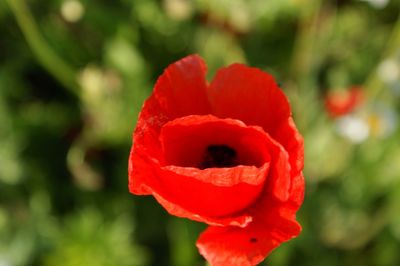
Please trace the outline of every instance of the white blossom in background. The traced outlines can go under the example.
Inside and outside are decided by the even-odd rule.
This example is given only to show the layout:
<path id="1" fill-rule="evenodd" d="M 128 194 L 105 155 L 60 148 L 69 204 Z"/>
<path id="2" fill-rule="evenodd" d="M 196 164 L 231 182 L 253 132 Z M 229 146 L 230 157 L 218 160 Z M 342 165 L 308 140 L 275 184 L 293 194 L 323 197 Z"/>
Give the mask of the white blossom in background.
<path id="1" fill-rule="evenodd" d="M 368 123 L 364 118 L 358 115 L 354 114 L 350 114 L 339 118 L 336 121 L 336 129 L 339 135 L 347 139 L 353 143 L 358 144 L 363 142 L 369 137 L 370 129 Z"/>
<path id="2" fill-rule="evenodd" d="M 380 103 L 375 105 L 369 113 L 367 117 L 371 135 L 372 136 L 380 138 L 384 138 L 389 136 L 393 134 L 397 127 L 397 114 L 394 109 L 387 105 L 381 104 Z"/>
<path id="3" fill-rule="evenodd" d="M 0 266 L 13 266 L 13 263 L 12 265 L 10 261 L 9 263 L 9 261 L 5 259 L 0 257 Z"/>
<path id="4" fill-rule="evenodd" d="M 400 75 L 400 68 L 396 61 L 393 59 L 385 59 L 378 67 L 378 74 L 381 79 L 385 82 L 390 83 L 394 82 L 399 79 Z"/>
<path id="5" fill-rule="evenodd" d="M 82 86 L 83 90 L 83 96 L 86 101 L 90 102 L 94 101 L 98 101 L 102 96 L 105 89 L 105 85 L 104 82 L 102 69 L 100 69 L 100 67 L 93 65 L 87 65 L 81 72 L 78 79 L 81 86 Z"/>
<path id="6" fill-rule="evenodd" d="M 172 19 L 179 20 L 179 21 L 188 19 L 193 13 L 193 5 L 192 1 L 188 0 L 164 0 L 163 4 L 166 12 L 168 16 L 172 18 Z"/>
<path id="7" fill-rule="evenodd" d="M 74 23 L 78 21 L 83 17 L 85 10 L 85 9 L 81 2 L 77 0 L 67 0 L 62 3 L 60 12 L 61 12 L 62 17 L 68 22 Z"/>
<path id="8" fill-rule="evenodd" d="M 375 8 L 381 9 L 382 8 L 386 7 L 390 0 L 361 0 L 359 1 L 364 1 L 369 3 L 369 4 Z"/>
<path id="9" fill-rule="evenodd" d="M 353 143 L 356 144 L 362 143 L 370 137 L 377 138 L 386 138 L 392 135 L 398 127 L 398 116 L 395 110 L 391 107 L 383 103 L 377 103 L 375 102 L 366 108 L 356 113 L 353 113 L 339 118 L 335 120 L 335 127 L 338 134 Z"/>

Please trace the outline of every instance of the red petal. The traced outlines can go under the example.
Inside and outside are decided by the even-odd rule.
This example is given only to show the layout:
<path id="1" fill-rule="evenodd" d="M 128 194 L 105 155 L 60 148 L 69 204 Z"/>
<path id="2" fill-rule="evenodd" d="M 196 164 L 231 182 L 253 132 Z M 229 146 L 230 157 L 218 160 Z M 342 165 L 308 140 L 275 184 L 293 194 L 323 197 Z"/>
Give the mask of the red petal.
<path id="1" fill-rule="evenodd" d="M 175 118 L 195 114 L 205 114 L 210 113 L 210 106 L 208 101 L 208 97 L 206 93 L 207 84 L 205 78 L 207 69 L 203 60 L 198 55 L 191 55 L 180 60 L 169 66 L 160 77 L 155 85 L 153 93 L 155 99 L 163 110 L 164 114 L 171 118 Z"/>
<path id="2" fill-rule="evenodd" d="M 280 216 L 277 212 L 273 213 L 269 211 L 268 219 L 263 220 L 259 219 L 252 222 L 245 228 L 233 227 L 221 227 L 211 226 L 203 232 L 197 242 L 197 246 L 201 254 L 214 266 L 252 266 L 261 262 L 271 251 L 282 243 L 298 235 L 301 230 L 300 225 L 294 220 L 287 219 Z"/>
<path id="3" fill-rule="evenodd" d="M 268 193 L 264 193 L 262 197 L 257 203 L 251 211 L 253 215 L 253 221 L 243 228 L 229 226 L 225 227 L 210 226 L 201 234 L 197 242 L 197 246 L 201 254 L 214 266 L 228 266 L 232 265 L 243 266 L 252 266 L 257 264 L 264 260 L 272 250 L 282 243 L 298 235 L 301 230 L 301 226 L 297 223 L 295 214 L 300 205 L 303 200 L 304 192 L 304 180 L 302 175 L 294 177 L 288 201 L 284 202 L 278 201 L 272 197 Z"/>
<path id="4" fill-rule="evenodd" d="M 221 119 L 211 116 L 188 116 L 167 123 L 162 129 L 160 138 L 166 158 L 167 166 L 162 167 L 159 179 L 162 183 L 162 187 L 165 192 L 161 193 L 171 201 L 191 212 L 195 212 L 201 216 L 212 217 L 222 217 L 238 213 L 252 204 L 262 191 L 269 167 L 270 156 L 269 151 L 271 139 L 259 127 L 248 127 L 240 121 L 231 119 Z M 202 170 L 194 167 L 200 163 L 205 149 L 211 144 L 226 145 L 233 148 L 237 152 L 238 162 L 249 165 L 239 165 L 235 167 L 221 168 L 209 168 Z"/>
<path id="5" fill-rule="evenodd" d="M 208 97 L 206 93 L 207 84 L 205 79 L 206 71 L 206 66 L 203 60 L 198 55 L 193 55 L 184 58 L 168 66 L 162 75 L 158 79 L 151 96 L 146 100 L 139 116 L 138 123 L 135 131 L 147 133 L 148 127 L 159 130 L 164 123 L 175 118 L 195 114 L 205 114 L 210 113 L 210 106 L 208 101 Z"/>
<path id="6" fill-rule="evenodd" d="M 270 184 L 266 185 L 268 189 L 264 191 L 255 205 L 251 208 L 250 213 L 253 217 L 253 221 L 247 226 L 243 228 L 233 227 L 218 227 L 212 226 L 202 233 L 197 243 L 200 253 L 214 266 L 226 266 L 230 265 L 247 266 L 255 265 L 261 262 L 271 251 L 282 243 L 296 236 L 301 232 L 301 226 L 297 223 L 295 214 L 303 200 L 304 194 L 304 179 L 301 172 L 294 176 L 288 176 L 287 174 L 290 168 L 285 167 L 285 171 L 280 172 L 278 167 L 274 167 L 275 163 L 272 162 L 268 181 L 274 180 L 284 177 L 292 180 L 290 189 L 286 192 L 287 196 L 287 200 L 283 201 L 274 197 L 274 193 L 270 193 Z M 273 159 L 277 155 L 272 153 L 279 151 L 276 150 L 271 153 Z M 279 184 L 275 187 L 279 188 Z"/>
<path id="7" fill-rule="evenodd" d="M 268 144 L 271 140 L 260 127 L 248 127 L 242 121 L 231 119 L 220 119 L 212 115 L 201 116 L 193 115 L 180 118 L 167 123 L 162 129 L 160 137 L 166 162 L 166 164 L 188 167 L 198 167 L 204 159 L 203 156 L 206 147 L 210 145 L 225 145 L 236 151 L 237 155 L 237 165 L 249 165 L 260 166 L 270 159 L 268 148 Z"/>
<path id="8" fill-rule="evenodd" d="M 271 136 L 278 142 L 282 145 L 289 155 L 289 162 L 291 166 L 291 176 L 295 176 L 299 174 L 303 168 L 304 164 L 304 143 L 303 138 L 298 131 L 291 117 L 285 121 L 284 121 L 271 132 Z"/>
<path id="9" fill-rule="evenodd" d="M 303 203 L 304 197 L 305 184 L 304 177 L 302 173 L 300 173 L 292 179 L 292 183 L 290 191 L 290 197 L 288 202 L 287 203 L 287 208 L 291 210 L 292 213 L 298 210 L 302 203 Z"/>
<path id="10" fill-rule="evenodd" d="M 358 87 L 359 86 L 355 86 L 345 91 L 332 91 L 327 94 L 325 98 L 325 106 L 328 113 L 331 117 L 336 118 L 342 116 L 351 112 L 363 102 L 365 97 L 362 88 Z"/>
<path id="11" fill-rule="evenodd" d="M 191 114 L 198 114 L 209 113 L 210 109 L 206 93 L 206 89 L 207 85 L 205 80 L 206 70 L 206 66 L 202 59 L 197 55 L 193 55 L 184 58 L 169 66 L 167 68 L 157 81 L 152 94 L 145 102 L 139 116 L 133 137 L 133 144 L 131 152 L 131 157 L 129 161 L 129 168 L 132 168 L 133 160 L 132 161 L 133 154 L 142 153 L 142 157 L 152 158 L 156 160 L 161 160 L 161 148 L 158 137 L 162 126 L 169 121 L 179 117 Z M 148 194 L 140 188 L 142 172 L 134 175 L 129 175 L 129 186 L 132 193 Z"/>
<path id="12" fill-rule="evenodd" d="M 252 166 L 238 166 L 230 168 L 213 168 L 202 170 L 193 168 L 191 169 L 176 167 L 169 167 L 163 168 L 163 172 L 161 177 L 163 180 L 163 190 L 168 192 L 164 194 L 172 202 L 191 212 L 204 217 L 234 217 L 253 204 L 258 197 L 262 190 L 264 182 L 255 185 L 243 182 L 235 184 L 229 184 L 231 179 L 235 181 L 246 178 L 264 181 L 268 170 L 269 164 L 267 163 L 259 168 Z M 220 185 L 215 184 L 220 182 Z"/>
<path id="13" fill-rule="evenodd" d="M 232 217 L 218 217 L 216 218 L 200 215 L 196 212 L 189 211 L 174 201 L 175 197 L 171 195 L 169 189 L 178 189 L 183 187 L 172 187 L 168 183 L 168 179 L 174 178 L 174 174 L 162 170 L 159 162 L 139 152 L 131 152 L 129 163 L 129 189 L 131 193 L 146 195 L 152 194 L 163 207 L 172 215 L 191 219 L 197 221 L 206 223 L 210 225 L 227 226 L 227 225 L 244 227 L 253 220 L 249 214 L 238 214 Z M 178 178 L 184 179 L 180 176 L 175 174 L 176 180 L 179 186 Z"/>
<path id="14" fill-rule="evenodd" d="M 213 114 L 221 118 L 228 117 L 240 120 L 244 122 L 248 125 L 257 125 L 263 127 L 267 133 L 271 132 L 274 128 L 289 117 L 291 112 L 287 99 L 269 74 L 263 72 L 258 69 L 239 64 L 234 64 L 218 71 L 208 90 L 209 99 L 213 110 Z"/>
<path id="15" fill-rule="evenodd" d="M 277 152 L 281 158 L 275 168 L 277 178 L 273 192 L 277 197 L 283 201 L 288 200 L 288 194 L 291 184 L 291 179 L 288 175 L 288 169 L 290 169 L 290 176 L 298 176 L 303 168 L 304 154 L 303 139 L 297 130 L 293 122 L 289 105 L 286 97 L 276 84 L 270 75 L 255 68 L 251 68 L 240 64 L 235 64 L 226 68 L 219 70 L 209 88 L 208 92 L 211 104 L 213 109 L 213 113 L 219 117 L 229 117 L 241 120 L 248 125 L 259 125 L 276 140 L 283 146 L 283 150 Z M 289 159 L 289 165 L 286 163 Z"/>
<path id="16" fill-rule="evenodd" d="M 272 159 L 271 166 L 268 183 L 266 186 L 266 190 L 277 199 L 281 201 L 287 201 L 289 197 L 290 188 L 291 184 L 291 180 L 290 171 L 291 167 L 289 163 L 289 158 L 288 154 L 282 146 L 274 140 L 272 140 L 273 145 L 270 146 L 270 150 Z"/>

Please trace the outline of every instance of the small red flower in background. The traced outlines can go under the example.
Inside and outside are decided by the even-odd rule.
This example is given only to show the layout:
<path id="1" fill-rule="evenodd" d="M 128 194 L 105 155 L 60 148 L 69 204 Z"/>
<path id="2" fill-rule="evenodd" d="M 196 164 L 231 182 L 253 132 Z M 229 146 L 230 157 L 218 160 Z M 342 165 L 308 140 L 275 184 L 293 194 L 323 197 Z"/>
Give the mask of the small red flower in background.
<path id="1" fill-rule="evenodd" d="M 337 91 L 330 91 L 325 97 L 325 106 L 328 113 L 331 117 L 336 118 L 347 114 L 351 112 L 361 104 L 364 100 L 364 94 L 362 88 L 355 86 L 347 90 Z"/>
<path id="2" fill-rule="evenodd" d="M 133 144 L 129 160 L 129 192 L 139 195 L 153 195 L 157 200 L 170 214 L 206 223 L 210 226 L 203 232 L 197 242 L 197 246 L 201 254 L 214 266 L 242 266 L 259 264 L 275 247 L 299 234 L 302 227 L 297 223 L 295 214 L 302 203 L 304 194 L 303 161 L 303 140 L 296 128 L 291 116 L 290 106 L 285 96 L 269 74 L 240 64 L 234 64 L 218 71 L 213 81 L 209 84 L 205 81 L 206 65 L 198 55 L 186 57 L 169 66 L 157 81 L 153 93 L 145 102 L 139 117 L 133 137 Z"/>

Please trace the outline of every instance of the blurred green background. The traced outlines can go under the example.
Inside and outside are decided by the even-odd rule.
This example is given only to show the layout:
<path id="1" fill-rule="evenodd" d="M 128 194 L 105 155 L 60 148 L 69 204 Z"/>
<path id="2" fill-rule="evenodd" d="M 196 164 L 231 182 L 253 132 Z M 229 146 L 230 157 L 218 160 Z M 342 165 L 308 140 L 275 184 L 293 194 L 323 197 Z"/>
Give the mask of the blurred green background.
<path id="1" fill-rule="evenodd" d="M 167 65 L 191 53 L 199 53 L 209 65 L 209 79 L 219 67 L 235 62 L 241 62 L 264 69 L 274 75 L 291 101 L 296 122 L 305 139 L 306 155 L 304 171 L 307 183 L 305 203 L 297 215 L 304 229 L 300 236 L 276 249 L 266 261 L 264 265 L 329 266 L 343 265 L 360 266 L 400 266 L 400 134 L 397 123 L 400 110 L 400 0 L 340 0 L 334 1 L 302 0 L 113 0 L 0 0 L 0 266 L 40 265 L 89 266 L 95 265 L 182 266 L 205 265 L 195 246 L 196 238 L 206 225 L 169 216 L 151 197 L 136 197 L 127 192 L 127 161 L 135 122 L 143 101 L 151 92 L 153 84 Z M 352 111 L 334 119 L 327 111 L 325 102 L 334 92 L 343 95 L 356 84 L 362 90 L 365 100 Z"/>

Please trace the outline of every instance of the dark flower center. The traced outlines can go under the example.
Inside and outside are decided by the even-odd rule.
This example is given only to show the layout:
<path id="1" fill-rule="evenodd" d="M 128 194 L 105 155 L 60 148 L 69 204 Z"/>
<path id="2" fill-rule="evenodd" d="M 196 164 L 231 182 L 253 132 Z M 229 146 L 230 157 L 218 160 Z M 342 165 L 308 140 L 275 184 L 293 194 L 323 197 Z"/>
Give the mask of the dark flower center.
<path id="1" fill-rule="evenodd" d="M 226 145 L 208 145 L 204 153 L 203 159 L 199 166 L 200 169 L 213 168 L 217 168 L 232 167 L 238 165 L 237 158 L 237 154 L 235 150 L 230 147 Z"/>

